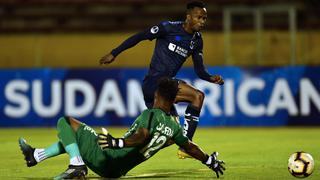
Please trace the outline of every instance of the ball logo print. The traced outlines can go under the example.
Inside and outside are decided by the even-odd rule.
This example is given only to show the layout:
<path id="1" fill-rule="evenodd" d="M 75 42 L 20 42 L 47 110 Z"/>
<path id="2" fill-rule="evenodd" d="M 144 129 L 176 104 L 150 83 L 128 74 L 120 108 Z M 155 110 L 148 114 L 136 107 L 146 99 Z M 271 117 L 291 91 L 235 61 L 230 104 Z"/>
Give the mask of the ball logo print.
<path id="1" fill-rule="evenodd" d="M 310 176 L 312 174 L 314 167 L 314 161 L 312 156 L 308 153 L 301 151 L 300 152 L 296 152 L 291 155 L 288 161 L 288 169 L 291 174 L 295 177 L 303 178 L 306 177 Z"/>
<path id="2" fill-rule="evenodd" d="M 156 34 L 159 30 L 159 27 L 157 26 L 153 26 L 150 31 L 152 34 Z"/>

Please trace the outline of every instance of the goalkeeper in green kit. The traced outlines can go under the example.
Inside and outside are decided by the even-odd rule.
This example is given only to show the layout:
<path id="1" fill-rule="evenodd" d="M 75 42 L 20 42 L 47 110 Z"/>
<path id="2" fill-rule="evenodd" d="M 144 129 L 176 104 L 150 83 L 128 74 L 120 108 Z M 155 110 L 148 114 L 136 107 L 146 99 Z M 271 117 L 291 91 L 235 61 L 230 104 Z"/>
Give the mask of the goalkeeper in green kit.
<path id="1" fill-rule="evenodd" d="M 56 179 L 62 179 L 85 178 L 87 171 L 87 167 L 100 176 L 108 178 L 117 178 L 122 176 L 139 164 L 151 157 L 161 149 L 174 143 L 186 150 L 188 154 L 197 159 L 214 171 L 218 177 L 223 174 L 224 167 L 223 166 L 224 162 L 217 159 L 218 153 L 214 152 L 210 156 L 205 153 L 185 136 L 181 127 L 174 117 L 169 114 L 172 105 L 173 105 L 175 97 L 178 91 L 178 81 L 170 78 L 163 78 L 159 81 L 157 90 L 155 94 L 154 108 L 145 110 L 137 118 L 125 135 L 121 138 L 114 138 L 104 128 L 101 134 L 97 134 L 92 128 L 71 117 L 64 117 L 59 119 L 57 125 L 59 141 L 48 147 L 43 149 L 31 147 L 24 139 L 20 138 L 18 142 L 23 153 L 28 167 L 34 166 L 45 159 L 65 153 L 69 154 L 70 163 L 66 171 L 54 178 Z"/>

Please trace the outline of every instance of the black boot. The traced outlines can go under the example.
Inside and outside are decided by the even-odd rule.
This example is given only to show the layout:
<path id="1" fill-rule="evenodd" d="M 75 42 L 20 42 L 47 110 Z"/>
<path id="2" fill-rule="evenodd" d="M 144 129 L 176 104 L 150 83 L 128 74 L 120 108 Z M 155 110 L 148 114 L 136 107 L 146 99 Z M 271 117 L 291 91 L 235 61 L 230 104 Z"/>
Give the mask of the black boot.
<path id="1" fill-rule="evenodd" d="M 19 138 L 19 145 L 22 152 L 25 158 L 27 166 L 30 167 L 34 166 L 38 163 L 37 162 L 34 157 L 34 154 L 35 148 L 32 147 L 28 144 L 27 144 L 25 139 L 21 138 Z"/>
<path id="2" fill-rule="evenodd" d="M 80 179 L 85 179 L 85 175 L 86 176 L 88 171 L 86 165 L 74 166 L 76 165 L 69 165 L 67 170 L 59 175 L 53 178 L 56 180 L 65 179 L 71 179 L 75 178 Z"/>

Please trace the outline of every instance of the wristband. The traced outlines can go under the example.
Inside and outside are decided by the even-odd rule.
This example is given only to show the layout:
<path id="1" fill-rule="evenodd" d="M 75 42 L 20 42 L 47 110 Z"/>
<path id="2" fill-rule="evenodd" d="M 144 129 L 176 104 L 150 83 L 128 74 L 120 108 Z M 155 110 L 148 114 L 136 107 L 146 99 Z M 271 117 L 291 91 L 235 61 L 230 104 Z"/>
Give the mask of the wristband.
<path id="1" fill-rule="evenodd" d="M 124 139 L 122 138 L 120 138 L 118 144 L 119 148 L 123 148 L 124 146 Z"/>
<path id="2" fill-rule="evenodd" d="M 206 155 L 206 159 L 203 161 L 202 162 L 203 164 L 207 164 L 207 160 L 208 161 L 210 157 L 207 153 Z"/>

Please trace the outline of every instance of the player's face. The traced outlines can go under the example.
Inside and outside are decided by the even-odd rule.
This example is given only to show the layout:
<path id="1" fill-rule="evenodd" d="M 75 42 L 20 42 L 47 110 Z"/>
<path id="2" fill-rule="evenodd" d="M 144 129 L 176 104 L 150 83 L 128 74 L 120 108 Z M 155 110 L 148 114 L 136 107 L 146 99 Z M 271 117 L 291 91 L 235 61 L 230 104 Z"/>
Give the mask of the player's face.
<path id="1" fill-rule="evenodd" d="M 205 8 L 201 8 L 195 7 L 190 12 L 187 17 L 190 26 L 193 31 L 201 31 L 204 27 L 206 23 L 207 17 L 207 12 Z"/>

